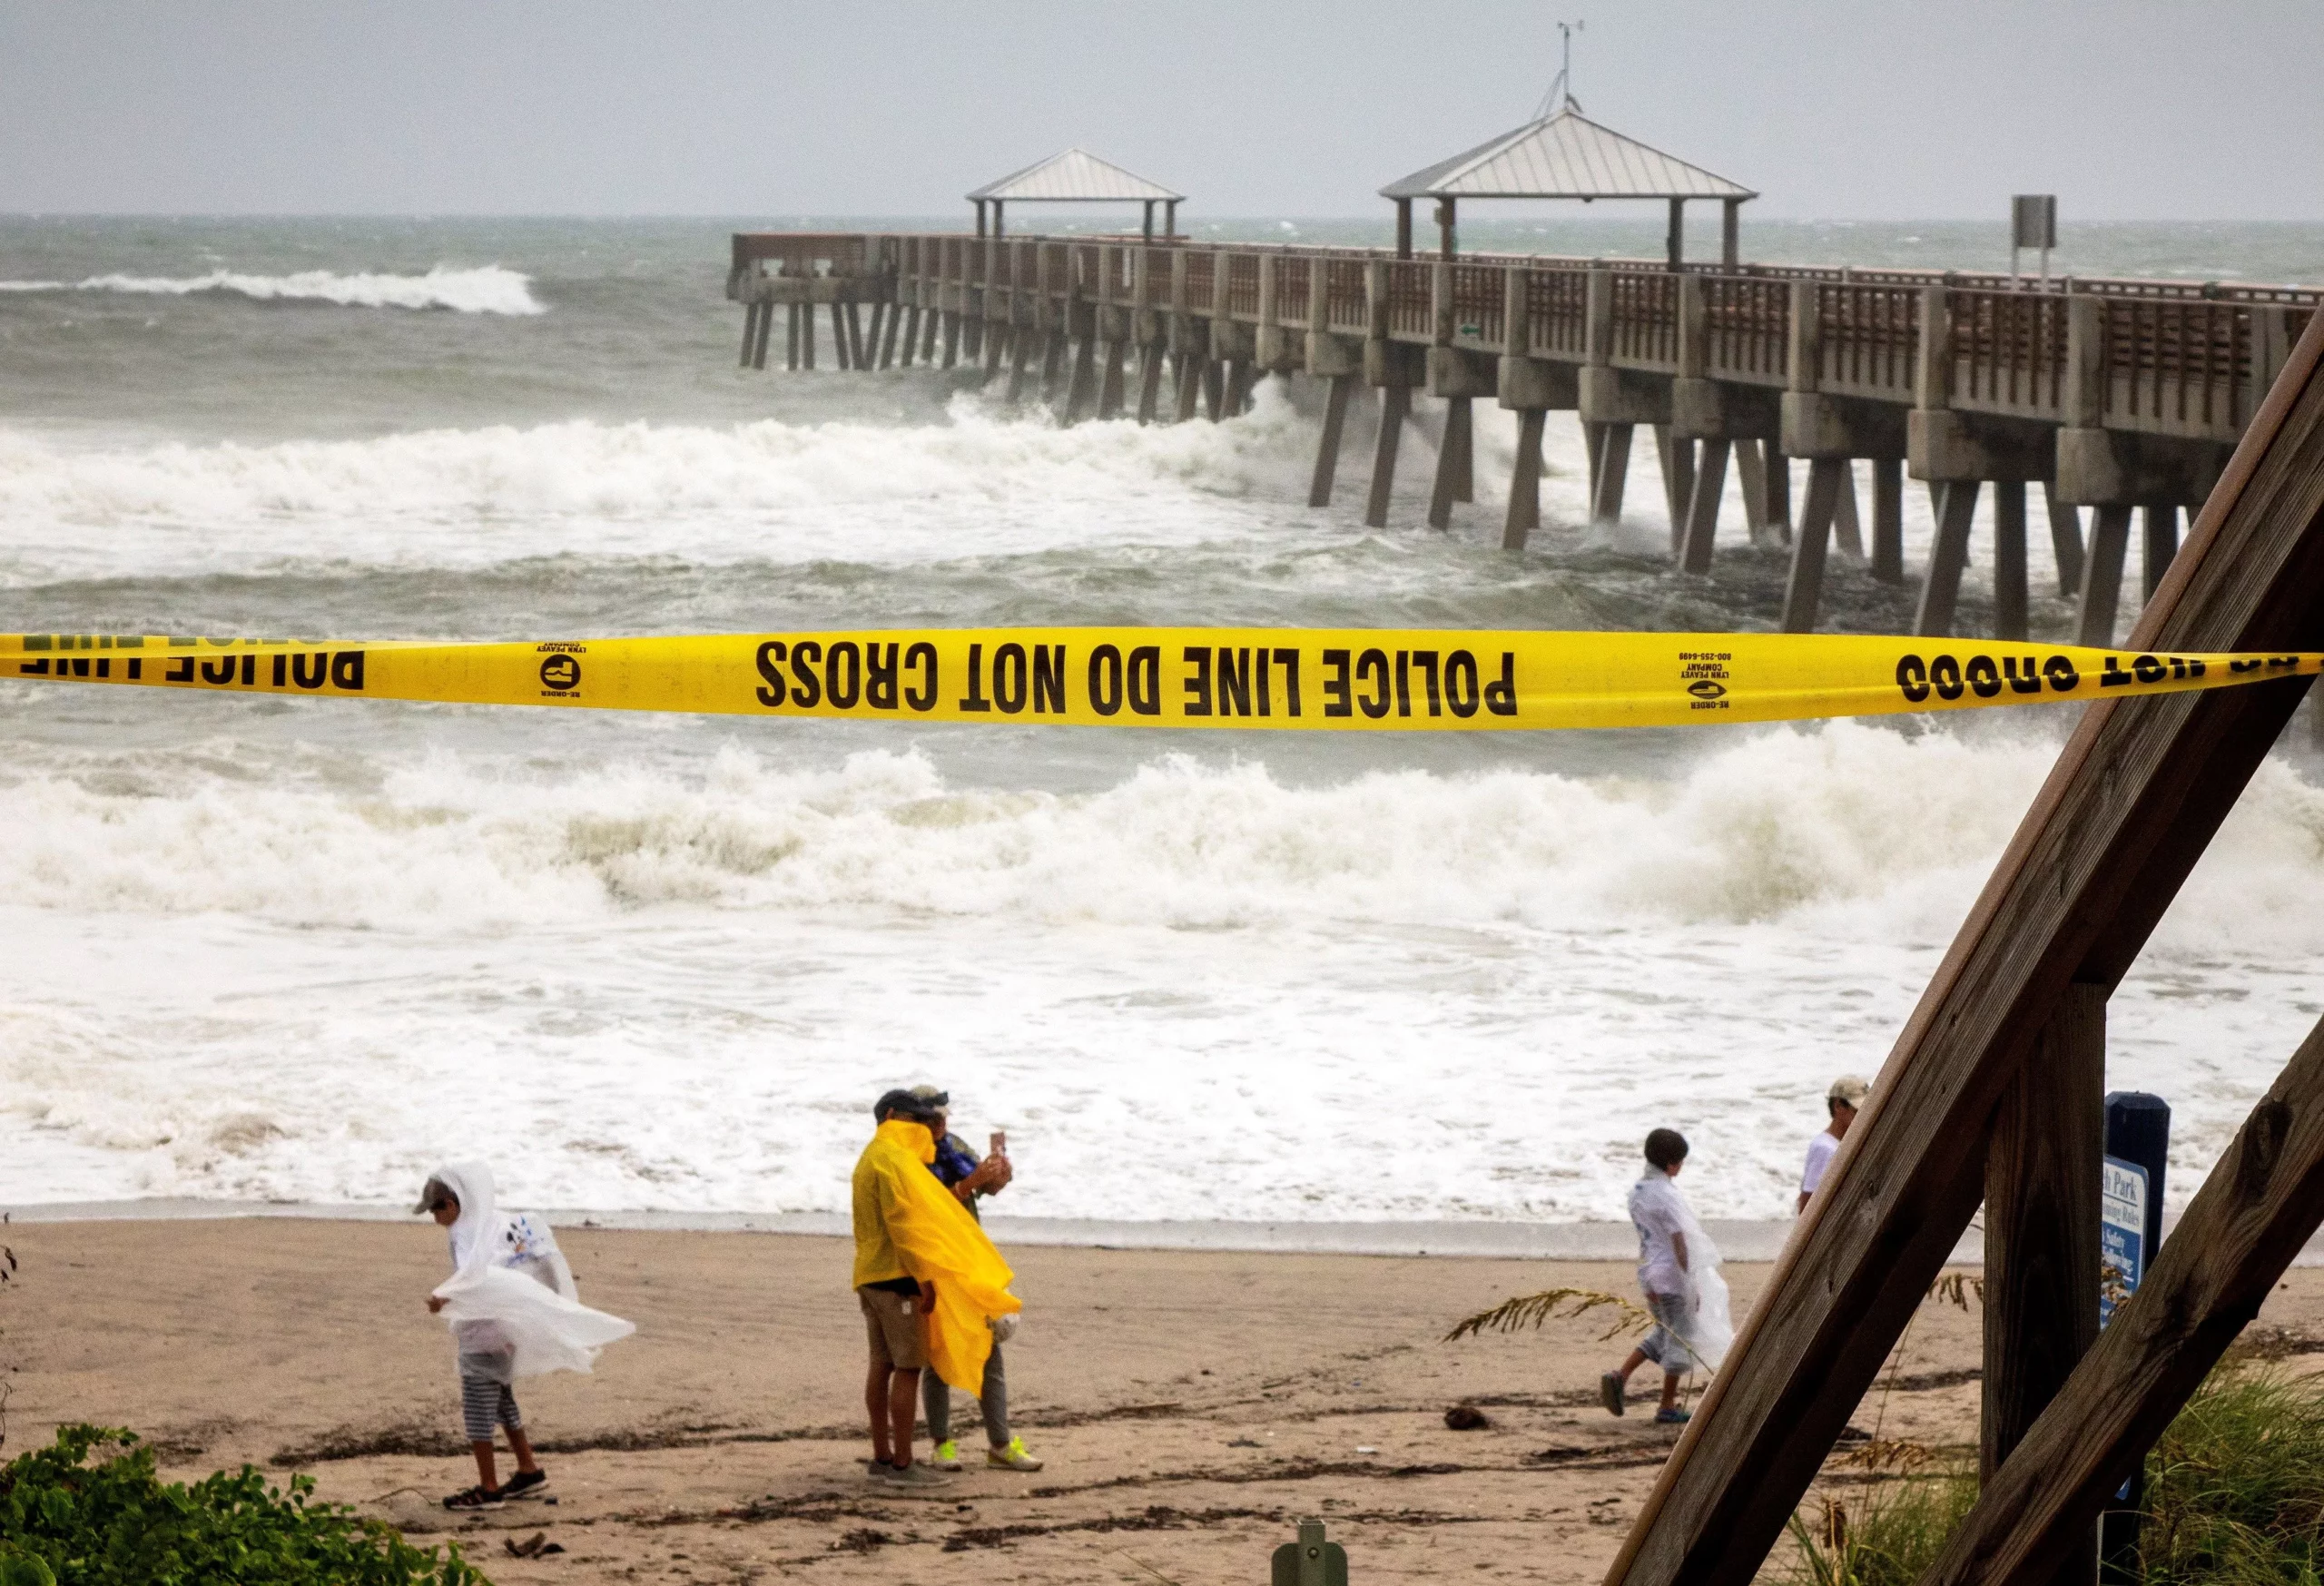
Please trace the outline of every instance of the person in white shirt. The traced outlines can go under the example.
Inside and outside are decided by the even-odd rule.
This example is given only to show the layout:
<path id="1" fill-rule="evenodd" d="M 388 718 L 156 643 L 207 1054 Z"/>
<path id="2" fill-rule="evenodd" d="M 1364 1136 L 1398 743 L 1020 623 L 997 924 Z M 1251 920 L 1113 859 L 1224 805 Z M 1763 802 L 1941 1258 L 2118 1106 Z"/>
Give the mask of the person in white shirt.
<path id="1" fill-rule="evenodd" d="M 1689 1416 L 1677 1403 L 1682 1378 L 1694 1368 L 1715 1372 L 1733 1339 L 1728 1290 L 1719 1269 L 1721 1256 L 1673 1181 L 1684 1166 L 1689 1148 L 1683 1135 L 1665 1128 L 1650 1131 L 1643 1148 L 1649 1167 L 1630 1192 L 1628 1209 L 1640 1238 L 1640 1283 L 1655 1325 L 1617 1370 L 1602 1374 L 1601 1400 L 1611 1414 L 1625 1414 L 1628 1378 L 1649 1360 L 1661 1366 L 1664 1378 L 1656 1423 L 1682 1424 Z"/>
<path id="2" fill-rule="evenodd" d="M 1804 1212 L 1837 1151 L 1839 1144 L 1855 1120 L 1869 1089 L 1866 1079 L 1849 1074 L 1834 1080 L 1827 1095 L 1829 1121 L 1826 1129 L 1814 1137 L 1808 1147 L 1795 1215 Z"/>

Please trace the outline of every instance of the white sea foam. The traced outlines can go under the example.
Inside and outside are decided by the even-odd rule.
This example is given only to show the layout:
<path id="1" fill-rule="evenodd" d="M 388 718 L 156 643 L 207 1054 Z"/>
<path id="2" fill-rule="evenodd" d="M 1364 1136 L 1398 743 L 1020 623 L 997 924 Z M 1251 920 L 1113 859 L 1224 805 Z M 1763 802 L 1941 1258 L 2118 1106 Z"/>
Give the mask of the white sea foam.
<path id="1" fill-rule="evenodd" d="M 111 273 L 74 281 L 34 280 L 0 281 L 0 291 L 24 293 L 78 291 L 174 296 L 215 292 L 231 294 L 262 301 L 287 300 L 325 302 L 342 306 L 416 310 L 438 309 L 474 313 L 537 315 L 547 309 L 531 292 L 529 276 L 499 265 L 466 268 L 438 266 L 422 274 L 308 271 L 279 275 L 252 274 L 222 269 L 193 276 L 161 277 Z"/>
<path id="2" fill-rule="evenodd" d="M 841 422 L 801 426 L 770 420 L 723 427 L 593 423 L 435 430 L 355 441 L 75 448 L 20 431 L 0 430 L 0 579 L 21 583 L 98 571 L 171 572 L 246 566 L 292 558 L 455 567 L 551 554 L 680 554 L 698 562 L 843 558 L 881 563 L 1126 541 L 1180 543 L 1221 530 L 1200 503 L 1260 492 L 1288 496 L 1305 445 L 1303 422 L 1279 399 L 1231 424 L 1148 427 L 1117 421 L 1065 430 L 960 398 L 948 424 L 912 428 Z"/>
<path id="3" fill-rule="evenodd" d="M 1643 1129 L 1676 1121 L 1698 1146 L 1697 1204 L 1721 1215 L 1778 1216 L 1829 1072 L 1875 1068 L 2053 753 L 2039 738 L 1980 740 L 1840 724 L 1743 736 L 1666 783 L 1506 772 L 1452 778 L 1409 772 L 1289 788 L 1260 768 L 1158 761 L 1086 796 L 952 786 L 919 754 L 878 752 L 803 770 L 731 746 L 690 773 L 642 767 L 543 778 L 437 754 L 391 766 L 245 764 L 227 744 L 171 773 L 17 770 L 0 840 L 0 915 L 19 949 L 0 972 L 0 1094 L 44 1143 L 37 1168 L 0 1166 L 0 1198 L 177 1194 L 382 1199 L 445 1150 L 510 1157 L 529 1197 L 558 1205 L 835 1209 L 866 1097 L 899 1077 L 947 1080 L 968 1118 L 1008 1127 L 1029 1165 L 1015 1207 L 1029 1215 L 1265 1218 L 1614 1216 Z M 2180 1108 L 2181 1200 L 2299 1035 L 2298 998 L 2246 999 L 2253 976 L 2290 984 L 2324 946 L 2324 793 L 2278 764 L 2263 772 L 2112 1010 L 2112 1082 L 2163 1089 Z"/>

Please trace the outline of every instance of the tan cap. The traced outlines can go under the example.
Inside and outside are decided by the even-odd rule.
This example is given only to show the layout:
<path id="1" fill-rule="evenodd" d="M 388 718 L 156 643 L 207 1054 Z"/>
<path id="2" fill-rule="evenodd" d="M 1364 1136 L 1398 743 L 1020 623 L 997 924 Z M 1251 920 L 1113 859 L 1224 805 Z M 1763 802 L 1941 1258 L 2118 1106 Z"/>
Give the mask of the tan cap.
<path id="1" fill-rule="evenodd" d="M 1853 1108 L 1859 1108 L 1868 1094 L 1869 1085 L 1864 1079 L 1853 1075 L 1844 1075 L 1832 1082 L 1827 1092 L 1828 1101 L 1844 1103 Z"/>

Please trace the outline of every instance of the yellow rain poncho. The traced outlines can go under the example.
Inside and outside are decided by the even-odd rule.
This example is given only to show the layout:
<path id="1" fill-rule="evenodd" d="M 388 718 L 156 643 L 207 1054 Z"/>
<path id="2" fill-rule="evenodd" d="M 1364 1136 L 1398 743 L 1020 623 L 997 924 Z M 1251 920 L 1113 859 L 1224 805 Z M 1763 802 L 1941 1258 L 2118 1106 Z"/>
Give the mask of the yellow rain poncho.
<path id="1" fill-rule="evenodd" d="M 992 1342 L 990 1320 L 1020 1311 L 1023 1303 L 1008 1289 L 1014 1276 L 976 1219 L 928 1169 L 935 1156 L 933 1136 L 925 1125 L 892 1118 L 881 1124 L 861 1156 L 852 1177 L 853 1230 L 856 1241 L 855 1286 L 906 1276 L 933 1286 L 935 1301 L 928 1319 L 930 1361 L 942 1381 L 970 1394 L 980 1394 Z"/>

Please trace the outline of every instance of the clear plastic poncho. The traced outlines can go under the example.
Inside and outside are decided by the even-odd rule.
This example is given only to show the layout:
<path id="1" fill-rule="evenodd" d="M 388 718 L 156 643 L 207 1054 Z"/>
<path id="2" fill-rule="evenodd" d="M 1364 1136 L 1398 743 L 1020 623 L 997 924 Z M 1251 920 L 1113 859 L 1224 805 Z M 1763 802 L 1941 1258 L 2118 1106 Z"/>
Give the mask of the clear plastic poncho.
<path id="1" fill-rule="evenodd" d="M 1659 1169 L 1650 1168 L 1633 1189 L 1631 1198 L 1634 1219 L 1642 1205 L 1659 1209 L 1684 1237 L 1688 1260 L 1682 1275 L 1692 1304 L 1690 1319 L 1685 1329 L 1670 1328 L 1706 1374 L 1718 1370 L 1734 1339 L 1729 1291 L 1720 1269 L 1722 1256 L 1673 1180 Z"/>
<path id="2" fill-rule="evenodd" d="M 457 1197 L 460 1213 L 448 1232 L 456 1272 L 432 1293 L 446 1302 L 439 1313 L 454 1332 L 465 1372 L 473 1368 L 502 1382 L 564 1370 L 588 1373 L 603 1347 L 635 1331 L 634 1324 L 580 1304 L 572 1273 L 546 1219 L 530 1213 L 498 1213 L 491 1172 L 480 1162 L 439 1167 L 430 1177 Z"/>

